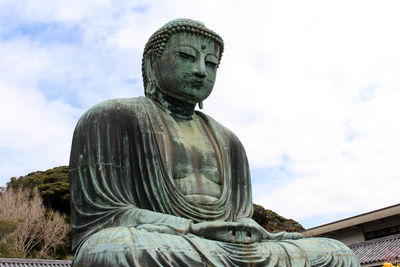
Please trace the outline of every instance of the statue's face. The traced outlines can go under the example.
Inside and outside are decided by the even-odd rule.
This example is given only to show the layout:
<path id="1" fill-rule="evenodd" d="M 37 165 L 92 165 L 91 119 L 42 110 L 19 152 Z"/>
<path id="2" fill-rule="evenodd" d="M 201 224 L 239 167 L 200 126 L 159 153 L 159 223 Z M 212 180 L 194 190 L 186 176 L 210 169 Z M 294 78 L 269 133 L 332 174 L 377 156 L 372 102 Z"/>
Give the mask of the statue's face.
<path id="1" fill-rule="evenodd" d="M 154 61 L 152 68 L 157 85 L 163 92 L 175 97 L 192 103 L 196 103 L 205 99 L 210 95 L 215 81 L 220 46 L 211 39 L 204 36 L 187 33 L 179 33 L 172 35 L 167 43 L 162 55 Z"/>

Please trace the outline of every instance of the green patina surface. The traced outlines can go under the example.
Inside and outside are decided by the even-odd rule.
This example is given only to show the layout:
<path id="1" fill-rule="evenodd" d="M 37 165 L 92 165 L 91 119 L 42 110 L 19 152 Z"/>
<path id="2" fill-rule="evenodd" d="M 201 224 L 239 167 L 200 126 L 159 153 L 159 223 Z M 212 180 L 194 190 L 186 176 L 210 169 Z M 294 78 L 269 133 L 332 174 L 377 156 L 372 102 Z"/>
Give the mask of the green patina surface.
<path id="1" fill-rule="evenodd" d="M 349 249 L 338 241 L 318 238 L 303 238 L 297 233 L 269 233 L 252 219 L 251 183 L 247 159 L 243 146 L 234 134 L 207 115 L 195 110 L 196 105 L 200 106 L 212 91 L 223 50 L 223 41 L 219 36 L 199 22 L 182 19 L 168 23 L 151 36 L 145 48 L 142 65 L 146 97 L 110 100 L 97 105 L 84 114 L 75 129 L 70 159 L 71 215 L 74 234 L 73 247 L 76 252 L 73 266 L 264 266 L 359 266 Z"/>

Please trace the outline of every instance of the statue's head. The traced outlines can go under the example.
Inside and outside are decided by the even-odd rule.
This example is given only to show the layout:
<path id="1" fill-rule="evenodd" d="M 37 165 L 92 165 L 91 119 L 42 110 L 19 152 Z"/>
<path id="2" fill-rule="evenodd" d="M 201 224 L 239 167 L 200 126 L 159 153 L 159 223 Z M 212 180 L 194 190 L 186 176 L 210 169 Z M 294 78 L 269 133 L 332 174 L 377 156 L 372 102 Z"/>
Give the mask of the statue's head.
<path id="1" fill-rule="evenodd" d="M 142 62 L 142 72 L 146 96 L 155 98 L 159 90 L 163 93 L 178 99 L 195 104 L 199 103 L 209 96 L 212 90 L 216 76 L 216 71 L 222 56 L 224 46 L 221 37 L 217 34 L 205 27 L 203 23 L 187 19 L 179 19 L 168 22 L 151 36 L 145 47 Z"/>

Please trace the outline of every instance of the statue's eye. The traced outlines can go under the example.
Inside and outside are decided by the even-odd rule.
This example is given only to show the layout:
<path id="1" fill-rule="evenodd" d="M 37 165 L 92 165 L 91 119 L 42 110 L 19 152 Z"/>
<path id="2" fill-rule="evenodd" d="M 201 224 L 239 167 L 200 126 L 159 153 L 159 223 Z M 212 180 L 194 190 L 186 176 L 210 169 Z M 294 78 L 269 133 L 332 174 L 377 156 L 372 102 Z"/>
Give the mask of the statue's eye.
<path id="1" fill-rule="evenodd" d="M 215 62 L 210 61 L 206 61 L 205 65 L 206 63 L 206 67 L 207 66 L 214 69 L 218 66 L 217 65 Z"/>
<path id="2" fill-rule="evenodd" d="M 211 54 L 208 54 L 205 58 L 205 62 L 206 66 L 214 70 L 217 68 L 218 63 L 218 59 L 215 55 Z"/>
<path id="3" fill-rule="evenodd" d="M 180 58 L 188 60 L 195 61 L 196 58 L 194 58 L 196 57 L 192 55 L 184 52 L 177 52 L 178 57 L 180 57 Z"/>

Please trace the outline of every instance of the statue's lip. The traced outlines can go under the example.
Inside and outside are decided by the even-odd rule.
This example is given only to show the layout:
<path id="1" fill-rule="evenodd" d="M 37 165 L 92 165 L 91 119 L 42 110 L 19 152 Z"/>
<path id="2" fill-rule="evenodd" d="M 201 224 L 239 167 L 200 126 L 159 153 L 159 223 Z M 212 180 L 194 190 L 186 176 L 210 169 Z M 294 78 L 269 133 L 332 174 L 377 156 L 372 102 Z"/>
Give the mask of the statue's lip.
<path id="1" fill-rule="evenodd" d="M 203 85 L 205 82 L 205 80 L 192 80 L 194 81 L 190 81 L 191 86 L 192 85 L 194 85 L 197 86 L 195 85 L 199 86 Z"/>

